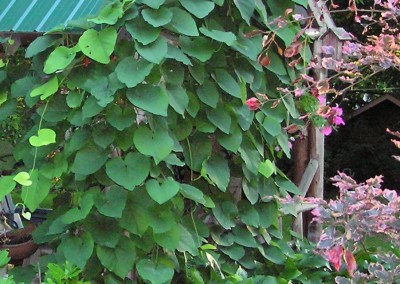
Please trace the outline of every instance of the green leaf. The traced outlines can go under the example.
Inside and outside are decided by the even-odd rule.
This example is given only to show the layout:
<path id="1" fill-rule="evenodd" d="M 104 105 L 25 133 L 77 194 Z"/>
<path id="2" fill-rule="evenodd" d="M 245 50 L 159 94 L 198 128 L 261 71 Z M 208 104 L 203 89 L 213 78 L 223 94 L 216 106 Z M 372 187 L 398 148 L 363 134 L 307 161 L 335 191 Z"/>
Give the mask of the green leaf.
<path id="1" fill-rule="evenodd" d="M 264 120 L 262 124 L 262 125 L 267 132 L 271 135 L 275 137 L 279 135 L 282 131 L 280 121 L 271 116 L 267 116 Z"/>
<path id="2" fill-rule="evenodd" d="M 271 246 L 267 248 L 266 253 L 266 258 L 272 262 L 276 264 L 282 265 L 283 264 L 286 262 L 287 258 L 278 247 Z"/>
<path id="3" fill-rule="evenodd" d="M 6 250 L 1 250 L 0 253 L 0 267 L 4 267 L 11 259 L 8 255 L 8 251 Z"/>
<path id="4" fill-rule="evenodd" d="M 142 11 L 142 16 L 144 20 L 154 27 L 160 27 L 167 24 L 171 22 L 173 15 L 169 8 L 163 7 L 160 8 L 156 10 L 150 9 L 147 8 Z"/>
<path id="5" fill-rule="evenodd" d="M 207 117 L 212 124 L 213 124 L 224 133 L 229 134 L 230 132 L 231 124 L 232 120 L 231 117 L 228 112 L 221 103 L 220 103 L 216 109 L 206 110 L 207 116 Z"/>
<path id="6" fill-rule="evenodd" d="M 226 134 L 222 133 L 221 134 L 217 136 L 217 140 L 220 145 L 226 149 L 234 153 L 236 153 L 238 150 L 241 144 L 243 138 L 242 133 L 242 132 L 236 124 L 232 129 L 230 134 Z"/>
<path id="7" fill-rule="evenodd" d="M 168 201 L 174 197 L 179 191 L 179 183 L 175 181 L 172 179 L 168 179 L 166 180 L 160 185 L 157 180 L 151 179 L 146 182 L 146 189 L 151 198 L 159 204 L 162 204 Z"/>
<path id="8" fill-rule="evenodd" d="M 158 234 L 154 234 L 153 236 L 156 243 L 165 249 L 173 251 L 174 250 L 178 247 L 180 239 L 180 231 L 179 226 L 176 225 L 170 230 L 164 233 Z"/>
<path id="9" fill-rule="evenodd" d="M 159 37 L 161 30 L 150 25 L 145 21 L 141 18 L 138 18 L 126 24 L 126 28 L 133 38 L 139 42 L 144 45 L 146 45 L 155 41 Z"/>
<path id="10" fill-rule="evenodd" d="M 137 186 L 143 183 L 149 174 L 150 170 L 150 159 L 144 156 L 139 153 L 131 153 L 133 152 L 127 154 L 124 160 L 120 157 L 115 157 L 106 163 L 106 173 L 113 181 L 127 189 L 131 191 Z"/>
<path id="11" fill-rule="evenodd" d="M 163 78 L 167 83 L 171 85 L 182 86 L 183 83 L 185 78 L 185 68 L 178 62 L 171 60 L 167 60 L 162 64 L 161 69 L 161 73 L 163 77 Z"/>
<path id="12" fill-rule="evenodd" d="M 278 142 L 279 146 L 280 146 L 287 157 L 290 158 L 291 156 L 289 145 L 289 141 L 288 136 L 286 132 L 281 132 L 277 137 Z"/>
<path id="13" fill-rule="evenodd" d="M 242 227 L 237 226 L 232 229 L 232 230 L 234 237 L 234 242 L 245 247 L 248 247 L 253 248 L 257 247 L 257 243 L 251 232 L 246 228 L 242 228 Z"/>
<path id="14" fill-rule="evenodd" d="M 206 203 L 203 192 L 195 187 L 187 184 L 181 184 L 181 193 L 184 197 L 192 200 L 203 205 L 207 204 Z"/>
<path id="15" fill-rule="evenodd" d="M 123 235 L 115 248 L 111 248 L 100 246 L 98 246 L 96 251 L 99 259 L 102 264 L 106 268 L 120 277 L 124 278 L 133 267 L 136 257 L 136 251 L 134 242 L 130 239 L 124 236 Z"/>
<path id="16" fill-rule="evenodd" d="M 179 0 L 182 6 L 188 11 L 196 17 L 201 19 L 205 17 L 214 9 L 215 5 L 213 2 L 205 0 L 191 1 L 193 0 Z"/>
<path id="17" fill-rule="evenodd" d="M 63 46 L 59 46 L 52 52 L 50 54 L 44 65 L 44 73 L 49 74 L 56 72 L 58 70 L 62 70 L 66 68 L 74 59 L 76 55 L 76 53 L 71 49 L 67 47 Z"/>
<path id="18" fill-rule="evenodd" d="M 209 60 L 212 56 L 214 52 L 211 42 L 207 38 L 203 37 L 197 37 L 193 39 L 190 38 L 185 36 L 181 36 L 179 39 L 179 46 L 181 47 L 182 51 L 191 56 L 196 58 L 202 62 L 205 62 Z"/>
<path id="19" fill-rule="evenodd" d="M 125 229 L 134 234 L 141 236 L 145 233 L 149 226 L 151 221 L 151 212 L 155 203 L 149 196 L 145 193 L 143 188 L 141 188 L 136 190 L 128 195 L 128 200 L 120 221 L 120 225 Z"/>
<path id="20" fill-rule="evenodd" d="M 72 208 L 65 213 L 62 217 L 62 222 L 66 224 L 71 224 L 78 221 L 85 219 L 88 215 L 94 204 L 94 201 L 93 194 L 89 192 L 84 195 L 81 199 L 79 203 L 79 206 Z"/>
<path id="21" fill-rule="evenodd" d="M 109 188 L 106 192 L 105 195 L 101 195 L 96 199 L 95 204 L 99 212 L 100 213 L 106 216 L 114 218 L 121 218 L 123 210 L 124 210 L 127 198 L 127 191 L 122 188 L 122 187 L 114 185 Z"/>
<path id="22" fill-rule="evenodd" d="M 23 186 L 28 186 L 32 185 L 33 182 L 32 182 L 30 174 L 26 172 L 22 171 L 23 172 L 20 172 L 13 177 L 13 180 L 19 184 Z"/>
<path id="23" fill-rule="evenodd" d="M 234 246 L 222 247 L 221 246 L 221 251 L 232 259 L 236 261 L 240 260 L 245 254 L 245 250 L 242 246 L 236 245 L 232 245 Z"/>
<path id="24" fill-rule="evenodd" d="M 93 239 L 89 233 L 83 232 L 80 236 L 71 235 L 66 235 L 63 237 L 58 249 L 63 252 L 66 259 L 80 268 L 83 269 L 91 256 L 93 252 L 94 247 L 94 243 Z"/>
<path id="25" fill-rule="evenodd" d="M 233 77 L 232 75 L 228 73 L 225 69 L 216 69 L 214 75 L 214 79 L 223 90 L 230 95 L 237 98 L 242 98 L 242 93 L 241 88 L 237 82 Z"/>
<path id="26" fill-rule="evenodd" d="M 89 175 L 94 173 L 100 169 L 104 164 L 108 158 L 108 152 L 98 147 L 89 145 L 82 149 L 77 152 L 73 163 L 70 170 L 74 173 L 82 175 Z"/>
<path id="27" fill-rule="evenodd" d="M 137 52 L 144 58 L 150 62 L 157 64 L 159 64 L 165 57 L 167 53 L 168 49 L 167 40 L 163 37 L 158 37 L 155 41 L 149 44 L 145 45 L 143 45 L 137 42 L 135 45 Z"/>
<path id="28" fill-rule="evenodd" d="M 221 191 L 225 192 L 229 183 L 230 179 L 230 169 L 226 160 L 219 156 L 214 155 L 210 158 L 204 163 L 203 168 L 208 177 L 214 182 Z"/>
<path id="29" fill-rule="evenodd" d="M 12 192 L 16 185 L 16 183 L 13 176 L 4 176 L 0 177 L 0 199 L 3 200 L 5 196 L 11 192 Z"/>
<path id="30" fill-rule="evenodd" d="M 118 79 L 123 83 L 129 88 L 134 87 L 143 82 L 145 78 L 149 75 L 154 65 L 146 60 L 143 59 L 137 60 L 132 57 L 126 57 L 120 61 L 117 66 L 115 70 Z"/>
<path id="31" fill-rule="evenodd" d="M 286 75 L 287 73 L 284 63 L 281 58 L 274 52 L 272 51 L 268 53 L 268 57 L 270 61 L 270 63 L 266 68 L 272 72 L 279 75 Z"/>
<path id="32" fill-rule="evenodd" d="M 154 86 L 146 84 L 142 84 L 133 89 L 129 89 L 127 92 L 127 96 L 130 102 L 137 107 L 144 110 L 154 114 L 163 116 L 167 116 L 167 111 L 169 103 L 168 96 L 166 90 L 158 86 Z"/>
<path id="33" fill-rule="evenodd" d="M 84 94 L 84 92 L 72 91 L 71 91 L 67 94 L 66 98 L 66 102 L 69 108 L 77 108 L 81 106 L 83 100 Z"/>
<path id="34" fill-rule="evenodd" d="M 256 7 L 255 1 L 241 0 L 234 0 L 234 2 L 240 13 L 242 17 L 246 22 L 249 26 L 250 24 L 250 20 L 253 15 L 254 12 Z"/>
<path id="35" fill-rule="evenodd" d="M 156 165 L 160 162 L 170 154 L 174 146 L 174 142 L 166 130 L 162 129 L 151 130 L 144 125 L 142 123 L 136 131 L 135 131 L 133 140 L 134 144 L 138 151 L 145 155 L 150 156 L 154 158 Z"/>
<path id="36" fill-rule="evenodd" d="M 165 57 L 167 58 L 174 59 L 177 61 L 181 62 L 186 65 L 192 65 L 192 64 L 189 58 L 178 48 L 172 45 L 168 45 L 168 51 Z"/>
<path id="37" fill-rule="evenodd" d="M 269 159 L 264 162 L 260 163 L 258 167 L 258 172 L 262 174 L 264 177 L 268 178 L 274 173 L 275 169 L 275 167 L 273 163 L 272 163 Z"/>
<path id="38" fill-rule="evenodd" d="M 297 109 L 296 108 L 293 97 L 294 96 L 288 95 L 282 97 L 282 101 L 292 117 L 294 118 L 298 118 L 300 115 Z"/>
<path id="39" fill-rule="evenodd" d="M 119 241 L 123 235 L 121 228 L 118 224 L 114 218 L 109 218 L 99 214 L 89 214 L 84 220 L 83 226 L 84 230 L 90 232 L 96 244 L 110 248 L 115 249 Z"/>
<path id="40" fill-rule="evenodd" d="M 32 90 L 32 91 L 30 94 L 31 98 L 32 97 L 40 96 L 40 99 L 43 100 L 51 96 L 58 91 L 58 80 L 56 76 L 55 76 L 52 78 L 44 84 Z"/>
<path id="41" fill-rule="evenodd" d="M 37 38 L 33 41 L 30 44 L 26 50 L 25 57 L 29 58 L 45 50 L 54 44 L 58 37 L 59 36 L 49 35 L 45 35 Z"/>
<path id="42" fill-rule="evenodd" d="M 85 31 L 79 39 L 78 44 L 84 54 L 90 58 L 100 63 L 107 64 L 110 62 L 110 56 L 114 50 L 116 42 L 117 36 L 117 31 L 112 28 L 106 28 L 99 31 L 92 29 Z"/>
<path id="43" fill-rule="evenodd" d="M 189 98 L 187 94 L 185 89 L 179 86 L 171 86 L 171 85 L 167 87 L 167 93 L 169 97 L 169 103 L 174 110 L 178 113 L 182 115 L 183 115 L 189 103 Z"/>
<path id="44" fill-rule="evenodd" d="M 100 127 L 96 127 L 93 131 L 92 135 L 94 143 L 104 149 L 108 147 L 114 142 L 116 134 L 116 130 L 115 129 L 103 124 L 104 125 L 97 125 Z"/>
<path id="45" fill-rule="evenodd" d="M 233 227 L 237 226 L 236 225 L 235 219 L 236 219 L 239 212 L 235 204 L 229 201 L 225 201 L 221 202 L 221 201 L 214 204 L 216 205 L 212 210 L 213 213 L 215 217 L 220 224 L 224 229 L 229 230 Z"/>
<path id="46" fill-rule="evenodd" d="M 301 195 L 301 192 L 300 192 L 298 187 L 292 182 L 289 180 L 279 177 L 276 180 L 276 184 L 281 188 L 291 193 Z"/>
<path id="47" fill-rule="evenodd" d="M 230 46 L 236 41 L 236 36 L 232 32 L 228 32 L 216 30 L 210 30 L 204 27 L 199 28 L 199 29 L 201 33 L 210 38 L 217 41 L 222 42 Z"/>
<path id="48" fill-rule="evenodd" d="M 164 4 L 165 0 L 142 0 L 141 2 L 146 5 L 154 9 L 159 9 L 162 4 Z"/>
<path id="49" fill-rule="evenodd" d="M 243 200 L 239 204 L 239 209 L 242 222 L 247 225 L 250 226 L 258 228 L 260 224 L 260 218 L 257 209 L 251 204 Z"/>
<path id="50" fill-rule="evenodd" d="M 169 282 L 172 278 L 174 274 L 174 269 L 165 265 L 165 264 L 161 263 L 155 264 L 152 260 L 142 259 L 137 263 L 136 268 L 139 275 L 139 276 L 153 284 L 160 284 Z"/>
<path id="51" fill-rule="evenodd" d="M 106 119 L 108 123 L 115 128 L 120 131 L 121 131 L 129 127 L 136 122 L 136 114 L 134 110 L 130 108 L 125 108 L 127 107 L 122 108 L 117 105 L 113 105 L 107 110 L 106 115 Z"/>
<path id="52" fill-rule="evenodd" d="M 172 12 L 173 16 L 171 21 L 166 27 L 174 31 L 184 35 L 191 36 L 198 36 L 199 34 L 196 23 L 190 14 L 185 11 L 181 9 L 176 7 L 173 7 L 169 9 Z"/>
<path id="53" fill-rule="evenodd" d="M 212 150 L 212 145 L 210 139 L 205 135 L 198 135 L 190 137 L 190 139 L 186 145 L 184 143 L 184 152 L 185 162 L 191 169 L 195 171 L 200 172 L 203 162 L 211 156 Z"/>
<path id="54" fill-rule="evenodd" d="M 32 146 L 37 147 L 48 145 L 56 142 L 56 133 L 51 129 L 47 129 L 46 128 L 38 130 L 38 134 L 30 137 L 29 140 L 29 142 Z"/>
<path id="55" fill-rule="evenodd" d="M 32 170 L 30 177 L 32 184 L 28 186 L 23 186 L 21 196 L 23 201 L 30 211 L 33 212 L 38 208 L 41 203 L 48 195 L 49 191 L 52 186 L 52 180 L 48 179 L 43 176 L 39 174 L 38 170 Z"/>
<path id="56" fill-rule="evenodd" d="M 105 24 L 114 25 L 118 20 L 120 18 L 123 16 L 123 3 L 119 1 L 112 1 L 114 2 L 110 3 L 103 8 L 102 9 L 97 17 L 90 19 L 88 19 L 88 21 L 93 22 L 97 24 Z"/>
<path id="57" fill-rule="evenodd" d="M 197 94 L 200 100 L 204 103 L 213 108 L 216 108 L 219 98 L 219 92 L 215 84 L 208 80 L 205 80 L 200 86 L 197 90 Z"/>

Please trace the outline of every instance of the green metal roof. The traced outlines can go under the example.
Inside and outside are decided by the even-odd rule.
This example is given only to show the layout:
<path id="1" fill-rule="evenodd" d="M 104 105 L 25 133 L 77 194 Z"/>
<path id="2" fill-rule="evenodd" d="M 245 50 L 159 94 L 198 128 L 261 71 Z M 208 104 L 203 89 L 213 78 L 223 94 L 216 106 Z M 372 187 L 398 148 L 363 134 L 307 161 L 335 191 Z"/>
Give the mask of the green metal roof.
<path id="1" fill-rule="evenodd" d="M 35 32 L 46 32 L 61 25 L 66 25 L 70 21 L 96 14 L 104 4 L 105 0 L 0 0 L 0 32 L 20 32 L 24 33 Z"/>

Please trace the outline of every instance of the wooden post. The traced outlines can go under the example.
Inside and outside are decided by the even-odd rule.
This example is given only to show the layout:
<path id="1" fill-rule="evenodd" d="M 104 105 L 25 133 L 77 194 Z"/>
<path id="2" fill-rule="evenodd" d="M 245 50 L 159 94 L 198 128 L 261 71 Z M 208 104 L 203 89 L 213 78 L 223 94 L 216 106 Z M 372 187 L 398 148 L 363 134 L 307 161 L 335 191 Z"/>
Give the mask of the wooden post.
<path id="1" fill-rule="evenodd" d="M 307 132 L 304 138 L 298 141 L 295 145 L 294 165 L 295 171 L 293 180 L 296 185 L 302 188 L 304 195 L 310 197 L 323 198 L 324 194 L 324 136 L 318 128 L 311 125 L 307 127 Z M 308 0 L 308 4 L 313 15 L 318 25 L 318 36 L 314 42 L 313 47 L 313 56 L 318 64 L 321 68 L 314 70 L 314 77 L 316 81 L 321 81 L 327 79 L 327 70 L 322 67 L 321 63 L 324 56 L 321 47 L 325 45 L 333 46 L 335 50 L 334 59 L 339 60 L 342 54 L 341 49 L 343 41 L 352 39 L 344 29 L 336 27 L 325 4 L 325 1 L 317 0 Z M 304 235 L 304 231 L 306 228 L 309 240 L 314 242 L 318 240 L 321 232 L 321 226 L 309 226 L 311 219 L 309 213 L 304 216 L 300 213 L 294 224 L 294 229 L 299 233 Z M 312 160 L 314 165 L 312 172 L 306 164 L 310 165 Z"/>

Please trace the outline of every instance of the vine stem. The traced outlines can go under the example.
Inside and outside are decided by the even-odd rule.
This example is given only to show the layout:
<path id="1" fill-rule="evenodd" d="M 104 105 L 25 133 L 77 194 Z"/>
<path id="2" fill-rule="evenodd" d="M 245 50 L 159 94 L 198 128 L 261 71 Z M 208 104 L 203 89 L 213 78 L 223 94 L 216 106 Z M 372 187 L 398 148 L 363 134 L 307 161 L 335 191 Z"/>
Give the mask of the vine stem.
<path id="1" fill-rule="evenodd" d="M 42 124 L 44 115 L 47 109 L 47 108 L 49 101 L 50 100 L 48 100 L 45 105 L 39 122 L 38 131 L 41 129 Z M 30 175 L 31 173 L 32 175 L 32 173 L 35 168 L 37 156 L 38 151 L 38 147 L 35 147 L 35 150 L 33 163 L 31 171 Z"/>

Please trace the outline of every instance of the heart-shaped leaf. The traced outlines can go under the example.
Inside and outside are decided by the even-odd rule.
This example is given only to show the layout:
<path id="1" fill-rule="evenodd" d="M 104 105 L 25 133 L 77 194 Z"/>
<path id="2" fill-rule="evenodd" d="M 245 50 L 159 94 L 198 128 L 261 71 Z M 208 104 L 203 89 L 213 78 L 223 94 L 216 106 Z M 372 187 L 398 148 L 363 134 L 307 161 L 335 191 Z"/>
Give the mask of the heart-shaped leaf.
<path id="1" fill-rule="evenodd" d="M 198 18 L 203 18 L 207 16 L 214 8 L 215 7 L 215 3 L 211 1 L 203 0 L 191 1 L 193 0 L 180 0 L 180 2 L 185 9 Z"/>
<path id="2" fill-rule="evenodd" d="M 107 65 L 110 61 L 110 56 L 114 50 L 115 45 L 117 37 L 117 31 L 112 28 L 106 28 L 99 31 L 92 29 L 85 31 L 79 39 L 78 44 L 84 54 L 90 58 L 96 61 Z"/>
<path id="3" fill-rule="evenodd" d="M 128 98 L 131 103 L 139 108 L 154 114 L 163 116 L 167 116 L 167 112 L 169 103 L 169 101 L 166 90 L 158 86 L 146 85 L 140 85 L 135 88 L 128 90 L 127 95 Z"/>
<path id="4" fill-rule="evenodd" d="M 150 43 L 146 45 L 144 45 L 138 42 L 135 45 L 137 51 L 142 57 L 148 61 L 153 63 L 158 64 L 163 60 L 167 53 L 168 49 L 168 45 L 166 39 L 163 37 L 158 37 L 155 41 Z"/>
<path id="5" fill-rule="evenodd" d="M 27 211 L 23 211 L 21 214 L 23 218 L 27 219 L 25 220 L 30 220 L 32 215 L 31 212 Z"/>
<path id="6" fill-rule="evenodd" d="M 120 61 L 115 70 L 118 79 L 128 87 L 131 88 L 136 86 L 144 80 L 150 73 L 154 65 L 146 60 L 143 59 L 137 60 L 132 57 L 126 57 Z"/>
<path id="7" fill-rule="evenodd" d="M 133 241 L 127 237 L 123 236 L 115 248 L 104 247 L 102 246 L 97 246 L 97 255 L 102 265 L 123 279 L 133 267 L 136 257 L 135 245 Z"/>
<path id="8" fill-rule="evenodd" d="M 152 156 L 157 164 L 165 158 L 170 154 L 173 148 L 174 142 L 166 130 L 162 129 L 157 129 L 153 131 L 148 128 L 143 124 L 135 131 L 133 140 L 136 147 L 141 153 L 148 156 Z"/>
<path id="9" fill-rule="evenodd" d="M 159 284 L 169 282 L 172 278 L 174 274 L 174 270 L 170 267 L 166 266 L 165 264 L 161 263 L 156 264 L 150 260 L 142 259 L 137 263 L 136 268 L 140 276 L 144 279 L 149 281 L 153 284 Z"/>
<path id="10" fill-rule="evenodd" d="M 115 24 L 118 20 L 118 19 L 122 17 L 123 13 L 123 4 L 119 1 L 113 1 L 107 5 L 102 9 L 97 17 L 87 20 L 98 24 L 107 24 L 111 25 Z"/>
<path id="11" fill-rule="evenodd" d="M 44 100 L 52 95 L 57 92 L 58 88 L 58 80 L 56 76 L 54 76 L 54 77 L 44 84 L 32 90 L 32 91 L 30 94 L 31 98 L 32 97 L 40 96 L 40 100 Z"/>
<path id="12" fill-rule="evenodd" d="M 33 136 L 29 138 L 29 141 L 32 146 L 37 147 L 48 145 L 56 142 L 56 133 L 51 129 L 40 129 L 37 136 Z"/>
<path id="13" fill-rule="evenodd" d="M 63 46 L 59 46 L 52 52 L 50 54 L 44 65 L 44 73 L 49 74 L 56 72 L 58 70 L 62 70 L 66 67 L 72 62 L 76 55 L 75 51 L 67 47 Z"/>
<path id="14" fill-rule="evenodd" d="M 112 126 L 118 130 L 121 131 L 127 128 L 133 124 L 136 120 L 136 114 L 134 110 L 129 108 L 121 108 L 120 106 L 116 105 L 111 105 L 111 107 L 107 110 L 106 119 L 111 125 Z"/>
<path id="15" fill-rule="evenodd" d="M 133 191 L 134 187 L 139 185 L 144 182 L 149 174 L 150 170 L 150 161 L 148 157 L 146 157 L 139 153 L 129 153 L 124 160 L 120 157 L 116 157 L 107 162 L 106 167 L 106 173 L 113 181 L 127 189 Z"/>
<path id="16" fill-rule="evenodd" d="M 105 195 L 99 195 L 95 203 L 97 208 L 100 213 L 106 216 L 114 218 L 121 218 L 126 202 L 127 198 L 127 191 L 121 187 L 116 185 L 112 185 L 107 191 Z"/>
<path id="17" fill-rule="evenodd" d="M 86 264 L 93 252 L 94 247 L 94 243 L 93 239 L 89 233 L 85 232 L 79 236 L 64 236 L 58 248 L 62 251 L 66 259 L 74 264 L 80 268 L 83 268 Z"/>
<path id="18" fill-rule="evenodd" d="M 153 42 L 159 37 L 161 30 L 154 27 L 150 25 L 145 21 L 141 18 L 136 18 L 135 20 L 126 24 L 126 28 L 133 38 L 142 44 L 145 45 L 149 44 Z"/>
<path id="19" fill-rule="evenodd" d="M 160 204 L 162 204 L 173 198 L 179 191 L 179 183 L 177 182 L 172 179 L 168 179 L 166 180 L 160 185 L 157 180 L 151 179 L 146 182 L 146 189 L 151 198 L 155 201 Z"/>
<path id="20" fill-rule="evenodd" d="M 199 34 L 196 23 L 191 15 L 185 11 L 181 9 L 176 7 L 169 8 L 173 15 L 171 22 L 167 25 L 167 28 L 171 29 L 171 30 L 187 36 L 198 36 Z"/>
<path id="21" fill-rule="evenodd" d="M 156 10 L 152 9 L 145 9 L 142 11 L 142 15 L 143 19 L 154 27 L 160 27 L 169 23 L 172 19 L 173 14 L 172 13 L 169 9 L 165 7 L 160 8 Z"/>
<path id="22" fill-rule="evenodd" d="M 25 172 L 19 172 L 13 179 L 14 181 L 23 186 L 28 186 L 32 185 L 32 179 L 31 181 L 29 173 Z"/>

